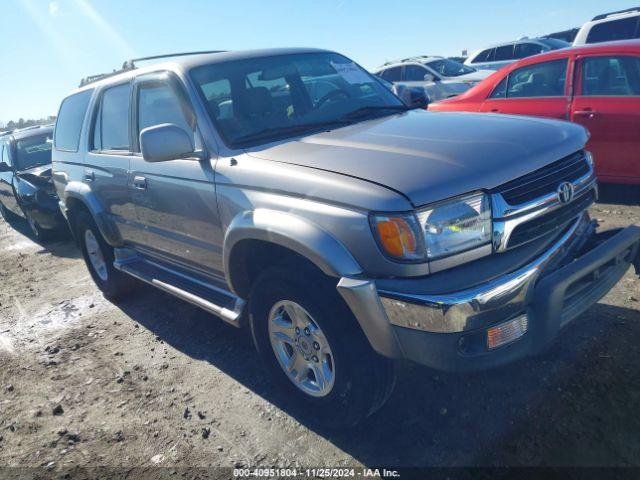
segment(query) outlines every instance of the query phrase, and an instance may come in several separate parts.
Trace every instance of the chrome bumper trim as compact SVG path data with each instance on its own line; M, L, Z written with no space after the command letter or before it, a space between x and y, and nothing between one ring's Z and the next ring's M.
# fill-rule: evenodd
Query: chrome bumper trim
M589 225L588 214L582 213L566 233L541 256L526 266L516 271L484 284L467 290L445 295L416 295L397 292L379 291L380 299L389 320L393 325L430 332L445 333L461 332L479 327L478 322L482 322L489 312L495 313L494 319L499 319L501 315L507 317L520 311L527 304L536 281L547 265L566 251L565 247L582 234Z

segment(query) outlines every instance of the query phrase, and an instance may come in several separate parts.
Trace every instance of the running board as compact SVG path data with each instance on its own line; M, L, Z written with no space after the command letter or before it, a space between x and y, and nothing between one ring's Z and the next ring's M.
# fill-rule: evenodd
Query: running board
M140 256L129 256L125 259L120 256L114 263L114 267L119 270L203 309L218 316L235 327L241 327L240 321L245 302L232 294L181 273L147 260Z

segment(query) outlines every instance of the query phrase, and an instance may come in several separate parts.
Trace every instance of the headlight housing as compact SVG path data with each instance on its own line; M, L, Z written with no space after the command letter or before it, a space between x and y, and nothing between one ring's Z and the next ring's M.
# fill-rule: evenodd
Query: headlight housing
M449 256L483 246L491 242L492 230L491 202L488 194L479 192L443 202L422 209L417 212L418 220L424 234L426 249L426 257L431 260Z
M492 235L492 220L490 195L479 192L438 203L421 209L414 213L390 214L372 214L371 225L379 245L385 254L395 260L407 262L422 262L450 256L480 247L491 243Z

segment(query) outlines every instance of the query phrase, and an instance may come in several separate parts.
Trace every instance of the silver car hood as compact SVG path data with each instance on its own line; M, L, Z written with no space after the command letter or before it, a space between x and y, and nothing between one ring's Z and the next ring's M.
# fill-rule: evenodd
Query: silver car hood
M587 140L585 128L570 123L536 118L489 114L431 112L419 110L368 121L330 131L247 149L248 154L258 158L338 173L366 180L392 189L407 197L415 207L477 190L491 189L562 158L583 148Z

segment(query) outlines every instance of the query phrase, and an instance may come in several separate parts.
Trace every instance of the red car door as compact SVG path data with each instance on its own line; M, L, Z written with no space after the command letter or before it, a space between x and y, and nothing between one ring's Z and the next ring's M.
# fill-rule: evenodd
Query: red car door
M578 59L576 94L573 100L571 111L571 119L587 128L591 135L588 148L594 155L596 170L599 180L612 183L640 183L640 56L602 54L604 55L586 55Z
M486 100L481 104L480 111L498 113L539 116L566 120L569 118L570 90L567 80L570 76L568 57L554 60L526 65L510 72L494 89Z

